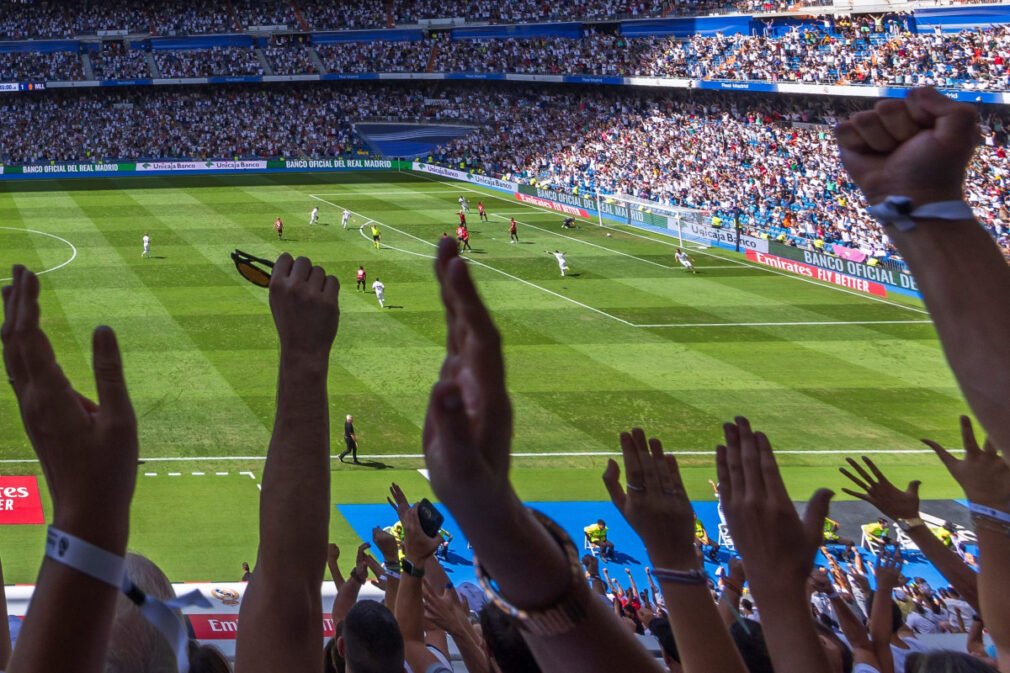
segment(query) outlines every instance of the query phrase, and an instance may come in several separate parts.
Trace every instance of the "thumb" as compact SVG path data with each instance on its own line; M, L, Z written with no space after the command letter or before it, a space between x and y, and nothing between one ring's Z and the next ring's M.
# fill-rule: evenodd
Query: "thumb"
M457 384L451 381L439 381L434 385L430 398L428 411L425 421L423 449L430 468L432 460L440 460L449 465L453 471L467 471L467 466L473 462L478 452L469 448L472 443L469 419L464 408L462 392ZM436 451L442 455L435 456Z
M111 328L103 326L96 329L93 336L93 366L100 408L119 414L133 414L123 373L121 356L115 333Z
M817 540L817 547L822 543L824 531L823 526L829 510L830 502L835 493L828 489L820 489L813 494L807 505L803 519L803 524L808 540Z
M919 497L919 489L921 485L921 480L914 480L910 482L906 492L911 495L917 498Z

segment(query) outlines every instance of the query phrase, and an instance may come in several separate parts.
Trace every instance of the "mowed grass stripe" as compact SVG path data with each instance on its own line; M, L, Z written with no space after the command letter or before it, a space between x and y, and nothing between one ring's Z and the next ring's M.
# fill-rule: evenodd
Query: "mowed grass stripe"
M153 218L122 192L73 192L67 196L77 207L81 225L109 232L108 244L101 254L104 265L103 273L116 275L122 286L117 289L92 290L86 287L63 292L64 306L69 301L82 318L100 316L114 327L120 327L122 341L128 344L132 335L126 325L116 326L119 316L142 317L153 323L161 337L176 348L172 353L125 351L124 357L134 402L142 421L140 429L143 452L161 456L167 449L183 455L204 455L211 450L217 455L242 454L249 439L265 444L266 431L186 330L175 320L171 304L164 295L162 285L145 280L145 269L155 264L173 266L170 260L141 259L140 237ZM181 239L175 246L180 259L190 258L195 252ZM143 325L133 322L132 326L143 332ZM185 266L180 266L174 272L185 273Z

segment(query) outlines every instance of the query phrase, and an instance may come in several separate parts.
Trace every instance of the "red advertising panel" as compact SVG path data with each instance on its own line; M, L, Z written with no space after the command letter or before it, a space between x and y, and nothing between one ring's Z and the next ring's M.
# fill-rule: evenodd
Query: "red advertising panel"
M205 613L187 614L187 616L192 626L197 640L235 640L237 636L239 615L232 613L211 614ZM324 613L321 631L322 637L328 638L333 636L335 627L329 613Z
M586 218L590 217L589 213L584 209L531 195L515 192L514 197L521 202L553 210L575 216Z
M0 525L11 524L19 524L36 525L45 523L37 478L33 476L20 476L18 477L0 477Z
M748 249L745 254L748 260L783 271L830 283L856 291L881 297L887 297L886 287L882 284L810 265L800 262Z

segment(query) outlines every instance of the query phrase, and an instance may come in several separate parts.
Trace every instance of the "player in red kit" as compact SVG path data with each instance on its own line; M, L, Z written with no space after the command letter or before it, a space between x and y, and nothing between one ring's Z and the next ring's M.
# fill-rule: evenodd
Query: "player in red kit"
M464 211L460 210L457 214L459 218L460 224L460 225L465 226L466 224L466 215Z
M356 273L356 290L366 291L366 272L363 266L359 266L359 268Z
M280 217L277 217L274 223L274 228L278 236L278 240L282 240L283 236L283 223Z
M466 229L465 225L461 224L456 228L456 232L457 244L458 249L462 250L464 242L464 233Z
M517 233L517 223L514 217L512 217L509 225L509 229L510 243L519 243L519 239Z
M469 230L465 225L461 227L462 229L462 234L463 250L472 250L472 249L469 243Z
M480 221L488 221L488 217L486 213L485 207L482 201L478 201L478 209L479 217Z

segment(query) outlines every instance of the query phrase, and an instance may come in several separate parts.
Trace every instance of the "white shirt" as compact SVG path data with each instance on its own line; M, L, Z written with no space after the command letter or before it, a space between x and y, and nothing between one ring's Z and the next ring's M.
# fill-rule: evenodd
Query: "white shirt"
M145 235L142 240L144 248L149 248L150 244L150 240L149 236Z
M375 291L377 295L382 295L384 291L384 284L377 280L373 282L372 287L374 291Z
M557 260L560 265L566 265L565 253L554 252L550 254L552 254Z
M927 617L912 611L908 616L906 622L909 628L919 634L931 634L941 632L936 624Z
M343 213L343 219L346 220L350 217L350 212L346 210L344 210Z
M317 216L318 212L318 208L314 208L311 213L312 218L313 217Z

